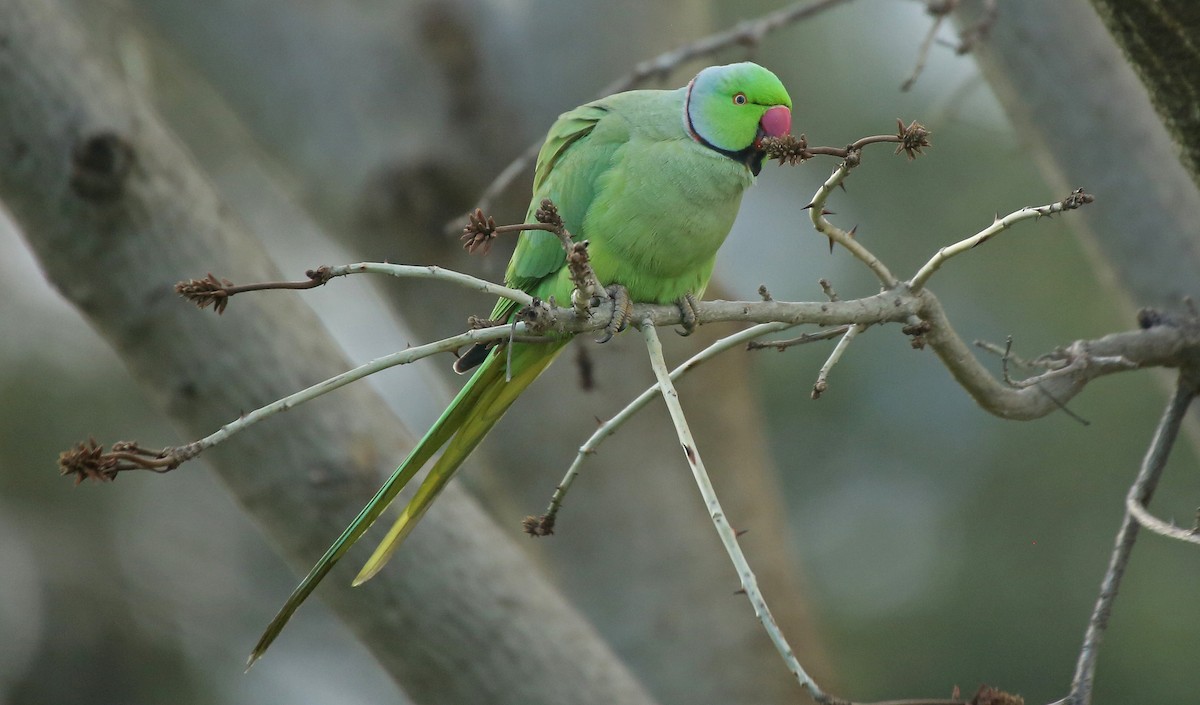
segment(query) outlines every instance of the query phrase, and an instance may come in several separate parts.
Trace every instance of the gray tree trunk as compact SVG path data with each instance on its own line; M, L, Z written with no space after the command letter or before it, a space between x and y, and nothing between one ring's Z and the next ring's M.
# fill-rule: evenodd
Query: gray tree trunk
M1031 0L1001 3L999 16L987 39L974 50L984 74L1050 184L1060 193L1082 185L1096 196L1096 202L1070 221L1112 287L1124 292L1132 306L1178 307L1183 296L1200 294L1200 239L1195 235L1200 216L1200 193L1179 159L1179 151L1151 104L1147 92L1086 0L1062 0L1050 3Z
M1181 149L1180 158L1194 180L1200 184L1200 46L1196 43L1200 34L1200 5L1192 0L1093 0L1093 5L1111 34L1148 90L1150 98L1165 126Z

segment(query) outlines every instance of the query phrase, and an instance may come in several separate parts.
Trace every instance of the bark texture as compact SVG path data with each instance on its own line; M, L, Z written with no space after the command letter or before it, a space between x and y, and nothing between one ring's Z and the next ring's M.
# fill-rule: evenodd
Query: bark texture
M1200 39L1200 5L1192 0L1093 0L1093 6L1147 89L1152 102L1162 120L1181 150L1181 160L1195 181L1200 184Z

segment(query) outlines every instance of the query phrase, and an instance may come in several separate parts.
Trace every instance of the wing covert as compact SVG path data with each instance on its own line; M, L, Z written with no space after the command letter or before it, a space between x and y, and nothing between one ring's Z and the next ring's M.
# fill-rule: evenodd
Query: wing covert
M591 103L565 113L552 126L539 153L533 183L533 193L525 222L533 222L535 213L543 199L549 198L555 203L567 229L577 240L587 236L581 232L584 216L594 199L599 176L610 168L614 153L629 137L618 120L603 119L611 114L609 109L600 103ZM550 232L536 230L522 232L505 274L506 284L529 292L543 279L558 271L565 263L565 254L557 236ZM514 307L513 301L500 300L491 315L495 319L509 316Z

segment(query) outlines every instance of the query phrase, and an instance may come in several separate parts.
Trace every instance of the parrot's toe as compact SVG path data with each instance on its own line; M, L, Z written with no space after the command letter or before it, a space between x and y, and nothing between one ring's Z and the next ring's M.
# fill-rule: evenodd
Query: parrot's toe
M682 317L682 328L676 329L676 333L685 337L691 335L699 324L698 319L697 301L693 295L689 292L675 301L676 305L679 309Z
M603 330L603 335L595 341L601 343L608 342L617 333L626 329L631 321L633 314L633 301L624 285L614 284L607 287L606 291L612 304L612 309L609 320Z

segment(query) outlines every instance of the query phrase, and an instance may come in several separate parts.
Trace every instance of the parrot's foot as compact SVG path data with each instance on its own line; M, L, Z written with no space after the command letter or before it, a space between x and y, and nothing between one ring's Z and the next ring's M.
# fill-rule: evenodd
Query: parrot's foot
M694 332L698 325L698 316L697 301L693 295L689 292L675 301L676 305L679 309L682 317L682 329L676 329L676 333L684 337L689 336Z
M628 291L624 286L617 284L612 284L605 289L612 304L612 310L609 320L603 329L603 335L595 341L601 343L606 343L617 333L626 329L631 321L633 314L633 303Z

